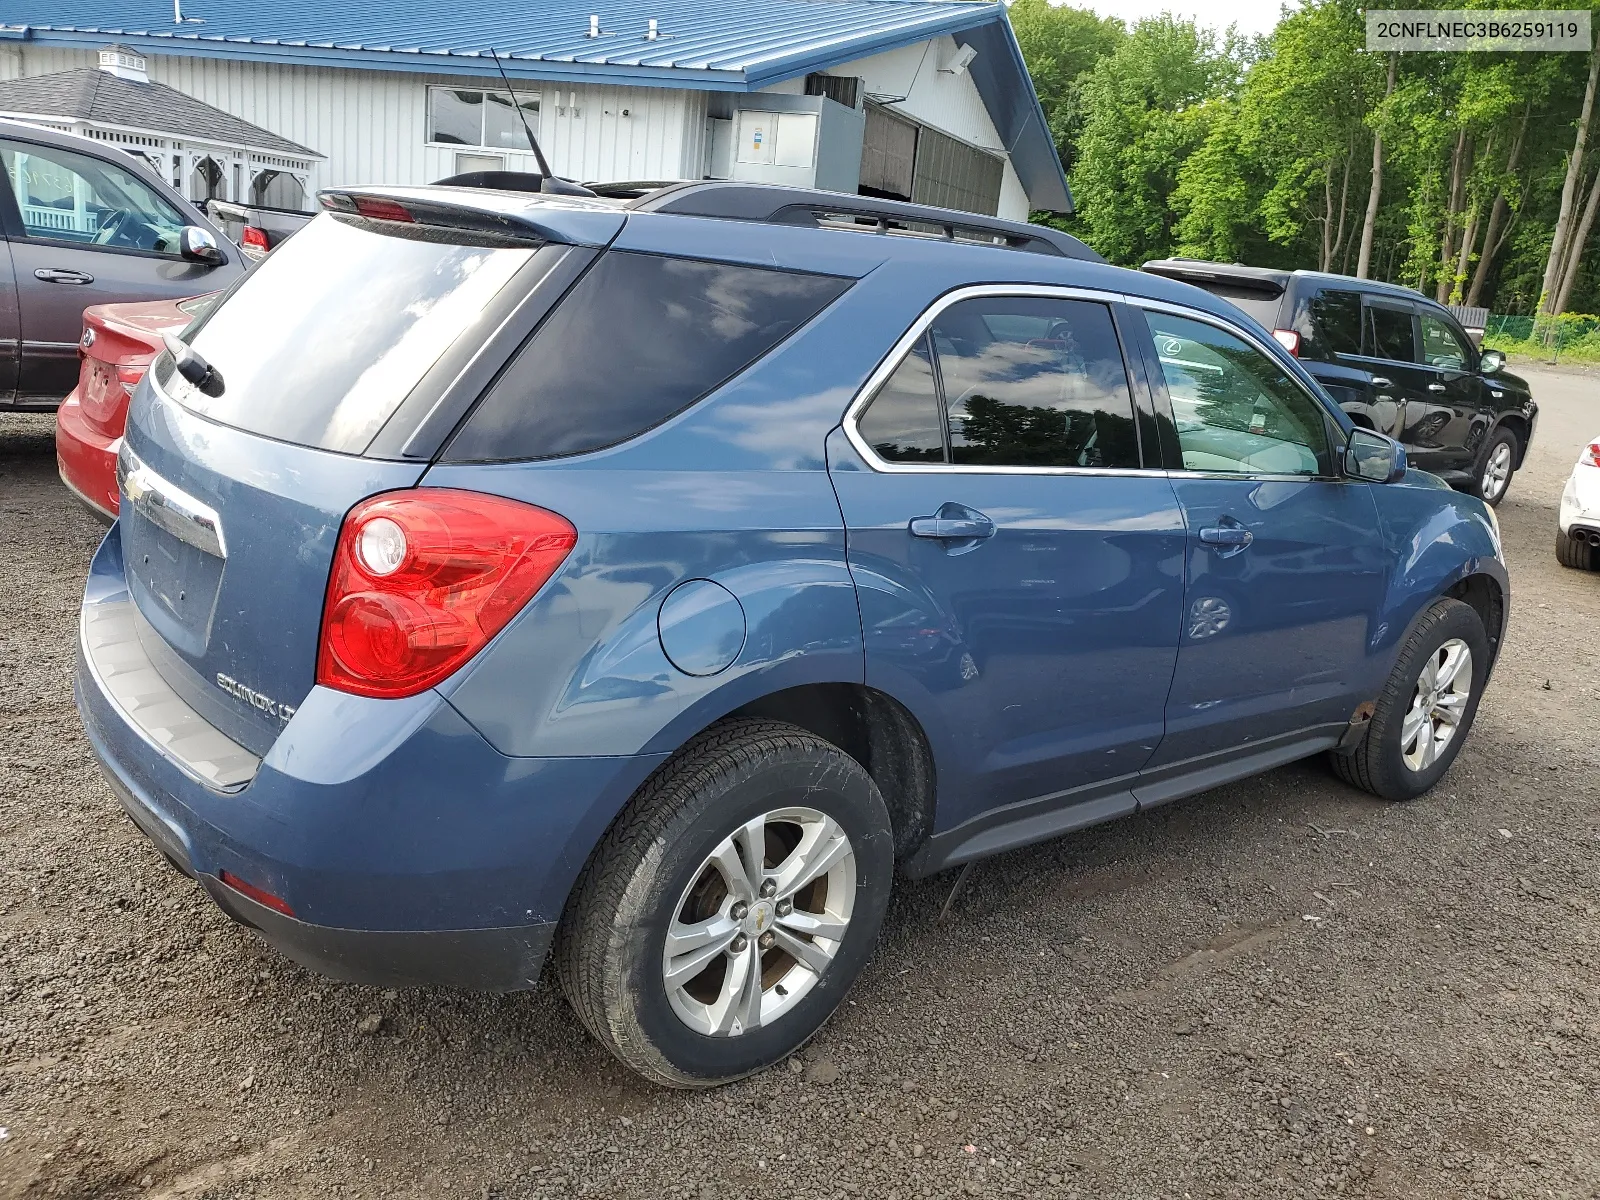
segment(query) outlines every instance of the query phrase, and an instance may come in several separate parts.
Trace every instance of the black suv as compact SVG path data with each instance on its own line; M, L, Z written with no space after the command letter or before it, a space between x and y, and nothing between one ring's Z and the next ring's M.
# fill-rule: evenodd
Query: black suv
M1194 284L1234 304L1256 320L1301 361L1354 422L1401 440L1412 463L1495 505L1505 495L1513 472L1520 467L1536 427L1538 410L1526 381L1503 371L1504 356L1494 349L1480 352L1447 309L1410 289L1365 279L1308 271L1286 271L1185 259L1165 259L1143 264L1147 272Z

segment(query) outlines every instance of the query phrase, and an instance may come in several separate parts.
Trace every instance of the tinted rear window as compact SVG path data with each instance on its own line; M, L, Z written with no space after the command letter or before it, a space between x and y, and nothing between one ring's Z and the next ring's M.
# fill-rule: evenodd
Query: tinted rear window
M536 251L537 246L457 245L446 232L419 226L381 233L350 219L324 213L260 262L185 337L223 376L224 392L212 399L176 378L167 355L158 360L157 382L179 402L213 420L279 440L345 453L360 453L432 365L453 344Z
M1361 295L1356 292L1330 289L1319 292L1310 303L1318 348L1325 354L1361 355Z
M1206 289L1245 312L1268 330L1278 328L1277 319L1282 303L1282 295L1270 295L1258 290L1248 289L1221 284L1207 284Z
M838 297L852 281L835 277L613 250L601 257L516 356L451 443L445 457L457 461L548 458L585 452L620 443L670 418L749 366Z

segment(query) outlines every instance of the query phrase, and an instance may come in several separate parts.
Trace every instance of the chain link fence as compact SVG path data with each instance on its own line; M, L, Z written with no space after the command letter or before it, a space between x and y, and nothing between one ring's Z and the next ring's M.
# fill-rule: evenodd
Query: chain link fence
M1600 316L1569 313L1558 317L1490 315L1486 321L1483 346L1549 363L1574 362L1600 363Z

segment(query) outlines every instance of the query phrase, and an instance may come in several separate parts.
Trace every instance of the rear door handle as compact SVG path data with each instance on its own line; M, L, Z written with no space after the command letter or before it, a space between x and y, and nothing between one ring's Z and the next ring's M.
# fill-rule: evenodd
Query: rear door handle
M1388 388L1393 386L1392 381L1386 377L1378 376L1373 376L1370 380L1371 385L1376 388Z
M1435 382L1427 384L1427 390L1436 393L1443 393L1447 391L1446 385Z
M92 275L76 270L52 268L39 268L34 271L35 278L41 281L61 284L76 285L92 284L95 280Z
M935 515L912 518L909 524L909 533L915 537L943 540L970 540L988 538L995 532L994 522L981 513L956 503L945 503Z

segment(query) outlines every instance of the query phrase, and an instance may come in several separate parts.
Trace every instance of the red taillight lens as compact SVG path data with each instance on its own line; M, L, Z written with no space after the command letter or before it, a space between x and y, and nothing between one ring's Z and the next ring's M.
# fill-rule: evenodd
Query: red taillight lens
M218 877L224 885L264 906L290 917L294 916L293 910L285 900L261 888L246 882L226 870L221 870Z
M341 528L324 609L316 682L341 691L379 698L409 697L445 679L481 649L533 597L570 553L578 534L560 515L516 501L471 492L427 488L375 496L352 509Z
M1277 329L1273 331L1273 338L1292 355L1298 356L1301 343L1301 338L1299 333L1293 330Z
M373 219L409 223L413 223L414 219L409 210L394 201L380 198L359 196L354 199L355 208L361 216Z
M242 232L240 244L241 248L257 250L264 254L270 249L265 231L258 227L245 226Z
M1588 445L1580 456L1580 463L1600 468L1600 440Z

